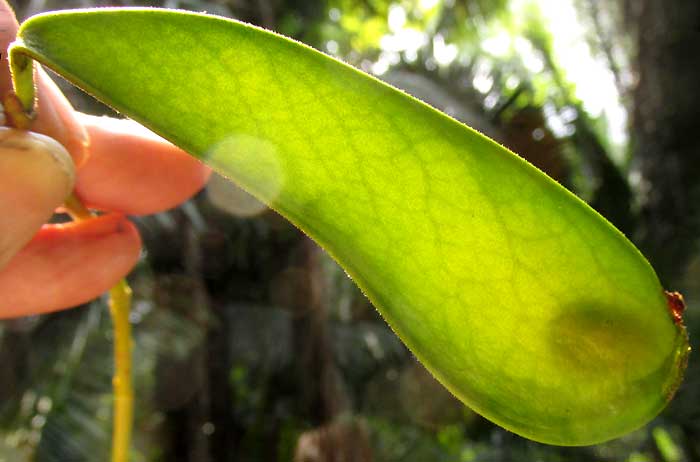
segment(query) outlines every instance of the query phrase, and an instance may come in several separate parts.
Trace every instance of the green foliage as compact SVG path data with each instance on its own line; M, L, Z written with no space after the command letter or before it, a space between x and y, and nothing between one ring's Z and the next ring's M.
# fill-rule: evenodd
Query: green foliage
M189 151L266 202L310 235L341 263L415 355L453 393L483 415L521 435L553 444L583 445L616 437L644 424L664 407L679 384L687 352L686 331L672 322L656 275L641 254L610 224L566 190L521 159L490 140L393 88L296 42L241 23L202 15L148 10L102 10L38 16L25 23L12 52L32 56L112 106ZM450 445L455 437L447 434L440 440Z

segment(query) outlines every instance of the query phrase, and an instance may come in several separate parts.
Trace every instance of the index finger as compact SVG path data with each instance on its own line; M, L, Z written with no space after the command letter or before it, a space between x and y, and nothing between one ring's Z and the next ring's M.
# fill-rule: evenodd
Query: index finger
M88 131L90 142L90 158L79 171L75 189L78 196L89 207L104 210L118 211L132 215L142 215L156 213L179 205L204 187L210 175L210 169L190 155L131 120L91 116L79 113L78 117Z

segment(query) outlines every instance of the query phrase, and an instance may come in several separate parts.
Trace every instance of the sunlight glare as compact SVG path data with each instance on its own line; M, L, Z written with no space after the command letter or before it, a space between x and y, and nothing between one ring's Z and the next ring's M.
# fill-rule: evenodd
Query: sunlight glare
M608 122L608 134L613 144L622 145L627 141L627 114L620 101L614 78L605 61L594 57L587 43L584 27L579 20L573 0L539 0L537 3L543 16L547 22L553 38L553 50L556 60L566 74L566 78L575 84L577 97L581 100L587 112L595 117L605 114ZM526 3L518 1L516 3Z

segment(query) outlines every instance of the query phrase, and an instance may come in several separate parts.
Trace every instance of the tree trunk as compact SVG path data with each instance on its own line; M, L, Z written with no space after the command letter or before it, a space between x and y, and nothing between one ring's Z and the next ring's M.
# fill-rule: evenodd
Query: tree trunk
M668 286L678 282L689 260L698 249L700 225L700 139L698 135L700 116L700 95L698 91L700 80L700 4L697 0L650 0L628 1L628 21L636 27L638 85L634 93L634 105L632 138L635 158L638 162L642 176L642 205L639 241L645 254L650 258L664 284Z

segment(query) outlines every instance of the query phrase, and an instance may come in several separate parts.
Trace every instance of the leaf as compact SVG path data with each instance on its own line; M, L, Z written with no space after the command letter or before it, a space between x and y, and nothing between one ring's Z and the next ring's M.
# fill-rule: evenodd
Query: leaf
M519 434L548 443L566 445L591 444L619 436L646 423L665 406L680 382L689 347L683 326L673 322L660 284L650 265L625 237L585 204L535 168L492 141L443 114L365 74L294 41L240 22L204 15L153 9L103 9L41 15L24 22L12 53L32 56L74 83L203 160L284 215L333 255L363 290L400 337L435 376L461 400L491 420Z

